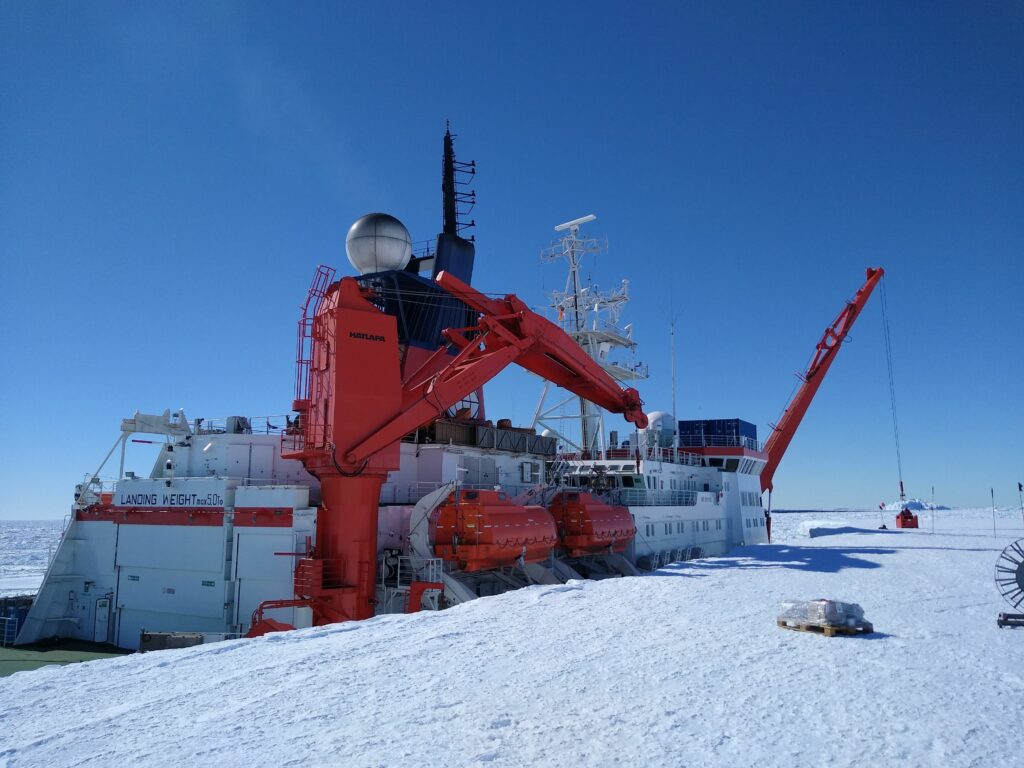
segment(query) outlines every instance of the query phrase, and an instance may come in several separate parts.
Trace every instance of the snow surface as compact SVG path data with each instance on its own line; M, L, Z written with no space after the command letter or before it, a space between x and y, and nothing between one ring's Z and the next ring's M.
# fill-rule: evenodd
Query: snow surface
M59 520L43 520L39 521L0 521L0 597L17 595L36 594L41 583L48 565L50 552L55 551L60 540L63 523Z
M982 766L1019 764L1024 688L1024 631L995 628L996 613L1006 608L992 584L995 558L1008 541L1024 535L1019 516L1002 515L994 538L989 511L939 514L937 531L876 531L878 513L814 514L864 531L807 538L798 535L802 515L779 515L773 520L778 542L736 549L727 556L676 565L646 577L534 587L440 612L380 617L373 620L16 674L0 680L0 766L126 765L563 766L755 766L855 765ZM832 638L780 629L774 624L782 600L822 597L860 603L878 632L868 637Z

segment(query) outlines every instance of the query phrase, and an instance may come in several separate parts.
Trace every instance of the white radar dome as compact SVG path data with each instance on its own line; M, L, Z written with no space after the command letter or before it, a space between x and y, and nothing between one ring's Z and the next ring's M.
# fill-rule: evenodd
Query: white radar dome
M673 415L663 411L654 411L647 414L649 422L648 429L652 431L669 430L675 431L676 427Z
M411 236L407 229L397 218L385 213L372 213L359 218L349 229L346 239L346 254L353 267L361 274L404 269L409 262L412 254Z

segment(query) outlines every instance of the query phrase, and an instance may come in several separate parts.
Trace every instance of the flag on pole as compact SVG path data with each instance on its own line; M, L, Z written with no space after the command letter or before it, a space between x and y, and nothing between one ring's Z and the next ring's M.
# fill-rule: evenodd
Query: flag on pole
M1024 492L1024 483L1018 482L1018 488L1019 492Z

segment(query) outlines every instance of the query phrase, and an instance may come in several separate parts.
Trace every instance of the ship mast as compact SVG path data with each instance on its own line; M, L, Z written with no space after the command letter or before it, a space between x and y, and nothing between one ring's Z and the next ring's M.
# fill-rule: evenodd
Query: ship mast
M584 285L580 272L583 257L588 254L597 254L607 250L607 241L603 238L580 236L580 227L597 218L592 214L556 226L554 231L565 234L541 253L541 261L547 263L564 260L568 266L565 290L550 293L550 305L557 315L557 322L576 343L609 374L619 382L634 381L648 377L646 366L637 364L624 364L612 361L612 351L617 349L635 350L630 327L619 328L619 320L623 306L628 302L628 280L623 280L619 288L612 291L600 292L595 285ZM602 410L584 398L566 398L549 407L545 407L549 387L546 381L534 419L534 427L547 428L564 442L581 452L593 456L605 450L606 444ZM561 422L578 419L579 435L578 442L565 434L569 431ZM572 400L578 400L579 412L567 416L560 410Z

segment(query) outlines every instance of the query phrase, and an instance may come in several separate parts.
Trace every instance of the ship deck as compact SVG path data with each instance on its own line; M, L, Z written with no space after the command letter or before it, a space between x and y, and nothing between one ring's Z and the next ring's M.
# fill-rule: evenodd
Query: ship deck
M0 647L0 678L19 672L35 670L50 665L64 665L115 657L132 652L104 644L90 643L82 641L65 639L54 642L48 642L15 647Z

